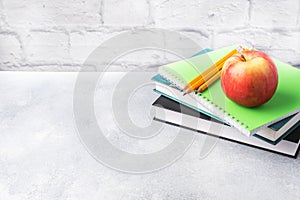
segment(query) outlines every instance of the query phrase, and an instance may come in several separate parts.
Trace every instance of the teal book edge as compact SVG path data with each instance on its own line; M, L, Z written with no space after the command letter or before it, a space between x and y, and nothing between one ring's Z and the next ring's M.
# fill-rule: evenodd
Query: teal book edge
M291 133L299 126L300 126L300 121L298 122L289 129L280 137L277 140L273 141L268 139L257 134L253 134L253 136L264 141L274 145L278 144L280 141L286 137Z
M282 127L297 114L293 114L293 115L286 118L280 121L268 126L268 128L273 129L271 130L277 131Z

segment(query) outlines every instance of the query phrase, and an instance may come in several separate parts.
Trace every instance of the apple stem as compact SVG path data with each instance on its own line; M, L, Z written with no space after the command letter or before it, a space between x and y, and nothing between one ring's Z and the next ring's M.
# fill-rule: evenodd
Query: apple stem
M244 55L242 53L241 56L244 62L246 62L246 59Z

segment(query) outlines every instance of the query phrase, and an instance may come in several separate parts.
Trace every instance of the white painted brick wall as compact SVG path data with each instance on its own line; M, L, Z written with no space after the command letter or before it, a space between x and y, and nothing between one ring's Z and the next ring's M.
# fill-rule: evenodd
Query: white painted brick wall
M14 33L6 32L1 34L0 35L0 45L1 43L0 50L0 61L1 65L16 65L21 61L22 55L20 43L17 37Z
M279 0L274 1L270 0L265 1L257 0L253 0L251 11L252 11L251 18L251 25L258 27L264 28L269 27L275 27L294 28L297 24L297 20L299 13L298 14L299 8L299 0L297 5L297 1Z
M112 0L108 1L104 1L104 6L103 21L108 25L127 25L131 26L140 25L145 25L148 23L149 11L149 6L147 1L145 0Z
M93 51L96 48L104 42L117 35L120 34L120 31L115 31L108 29L99 29L101 30L91 31L81 31L71 32L70 35L70 51L71 61L79 64L84 62L87 58Z
M217 0L213 1L207 0L197 1L199 0L193 0L189 1L181 0L168 1L164 0L156 0L151 4L153 4L152 8L154 20L156 25L161 28L170 27L187 27L195 29L211 29L228 28L228 25L231 29L233 28L244 27L248 19L248 12L249 2L246 0L233 0L229 1Z
M242 43L251 44L277 58L295 65L300 65L300 0L280 0L276 1L270 0L263 1L257 0L233 0L229 1L217 0L213 1L209 0L142 0L138 1L130 0L69 0L65 1L57 0L48 1L32 0L0 0L0 70L30 70L53 71L77 71L88 56L94 49L106 40L115 36L124 31L133 31L138 28L162 28L177 31L198 43L200 47L217 48L235 43ZM143 51L128 55L119 60L115 64L121 67L141 65L158 65L172 59L165 54L152 51Z
M69 57L68 34L61 32L35 31L31 31L27 37L25 39L24 44L24 48L27 56L28 62L33 63L43 63L48 64L46 63L61 62L65 62L69 61Z
M86 1L82 0L63 1L59 0L44 1L38 0L2 0L3 10L5 13L6 19L9 25L27 28L29 27L52 26L76 26L80 24L87 25L98 25L101 21L101 1L95 0L90 0Z

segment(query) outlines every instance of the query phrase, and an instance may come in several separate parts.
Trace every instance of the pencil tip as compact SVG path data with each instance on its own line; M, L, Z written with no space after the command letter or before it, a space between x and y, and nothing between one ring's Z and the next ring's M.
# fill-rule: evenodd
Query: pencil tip
M184 96L188 93L184 93L183 96Z

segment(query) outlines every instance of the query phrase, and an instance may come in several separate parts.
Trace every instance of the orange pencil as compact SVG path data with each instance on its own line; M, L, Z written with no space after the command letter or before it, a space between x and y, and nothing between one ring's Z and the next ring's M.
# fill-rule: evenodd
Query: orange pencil
M200 74L203 76L200 79L192 85L186 90L185 91L184 95L194 91L195 90L200 86L207 81L218 72L221 70L225 62L224 62L220 64L219 65L214 67L212 70L206 70L205 73Z
M197 93L198 93L202 92L215 82L220 76L221 75L221 71L218 72L208 80L204 83L198 88Z
M193 91L203 84L204 82L220 70L221 70L224 63L227 59L236 53L238 53L239 52L235 49L234 49L221 59L206 70L201 74L199 75L186 85L183 90L184 92L183 96L184 95L187 94Z

